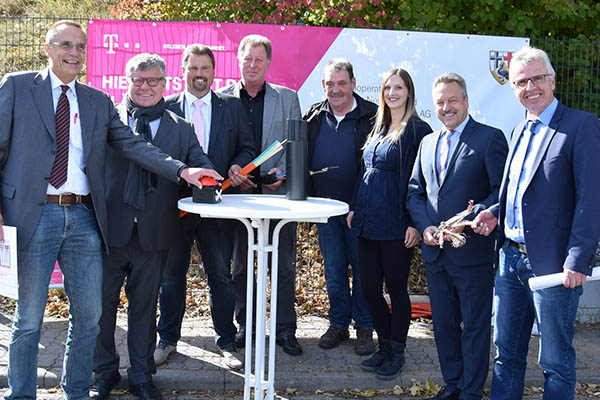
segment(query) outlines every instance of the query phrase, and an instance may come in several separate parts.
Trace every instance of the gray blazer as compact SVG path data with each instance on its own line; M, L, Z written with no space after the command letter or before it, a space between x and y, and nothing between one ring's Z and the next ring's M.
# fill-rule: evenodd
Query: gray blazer
M267 82L264 102L263 121L262 144L259 154L263 151L276 140L282 141L287 138L287 119L292 118L297 119L301 119L301 112L297 92L284 86L273 84ZM267 174L270 169L276 167L285 171L285 151L281 151L260 166L260 175ZM240 80L238 82L222 89L220 92L235 96L239 98L242 85ZM263 193L286 194L285 184L273 191L263 188Z
M161 177L157 177L157 189L146 194L144 210L137 210L124 202L123 195L128 171L129 161L115 150L108 148L105 168L106 182L106 194L108 207L110 211L108 219L108 244L112 247L125 247L130 240L134 225L134 217L137 218L137 226L140 245L146 251L168 250L173 247L178 239L180 218L177 203L179 196L180 185ZM169 110L165 110L161 118L158 130L152 142L165 153L176 159L183 160L186 164L195 167L214 168L199 144L192 125ZM120 104L116 107L123 123L128 123L127 110L125 104Z
M28 244L39 221L43 207L46 203L46 191L56 149L56 137L51 87L48 69L37 72L22 72L5 75L0 85L0 208L5 224L17 226L18 249L22 249ZM89 184L97 221L105 246L107 245L107 213L105 175L107 144L109 144L124 156L133 160L141 166L174 181L178 181L177 173L185 164L162 153L155 147L151 146L141 137L136 135L120 120L113 103L107 94L91 87L77 82L76 86L85 161L85 171Z

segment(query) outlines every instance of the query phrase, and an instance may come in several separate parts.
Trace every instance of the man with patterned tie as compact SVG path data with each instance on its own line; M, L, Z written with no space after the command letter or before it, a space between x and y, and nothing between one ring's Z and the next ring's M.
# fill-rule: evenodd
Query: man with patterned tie
M438 225L466 208L470 199L474 201L472 217L496 202L507 151L506 139L500 130L477 122L468 115L468 101L466 84L463 78L454 73L444 73L435 80L433 86L433 101L443 128L428 135L422 140L409 184L407 206L417 228L423 235L422 255L426 263L426 273L433 317L435 339L442 375L446 385L434 398L439 399L481 399L489 365L490 327L493 279L493 239L467 233L469 237L464 247L454 248L447 241L441 249L435 235Z
M84 64L86 48L86 35L81 25L73 21L58 21L48 30L44 47L48 60L48 68L41 71L6 74L0 84L0 167L2 174L0 181L0 224L17 226L19 273L18 300L9 347L8 390L3 396L7 399L34 399L36 395L37 355L50 275L57 259L62 270L71 312L61 382L66 399L87 398L91 384L93 356L101 310L102 246L107 247L107 212L105 178L105 168L107 144L144 168L174 181L180 178L199 185L198 177L207 173L202 169L193 169L161 152L122 123L110 98L106 94L74 80Z
M235 286L231 275L232 237L236 222L225 219L200 218L196 215L188 214L181 219L182 241L169 252L160 292L160 319L157 328L160 338L153 357L157 365L163 364L171 353L175 352L177 343L181 335L181 325L185 310L186 288L186 276L190 261L190 253L195 239L202 258L203 267L209 282L211 301L211 315L216 335L215 340L224 358L224 364L229 368L238 370L242 367L242 360L235 343L236 330L233 320L235 297ZM185 79L185 91L166 98L167 107L178 115L192 122L199 141L218 172L222 175L231 177L234 187L241 182L238 171L257 155L248 119L239 99L211 90L215 72L215 58L209 47L193 43L185 49L182 58L182 72ZM191 196L190 190L183 190L181 197Z
M509 70L509 76L515 95L527 111L526 119L514 128L498 202L478 215L475 221L483 224L474 229L487 237L497 225L505 238L499 250L499 262L496 280L496 308L494 342L497 349L493 370L491 398L502 400L522 399L531 329L535 319L540 333L540 348L538 363L545 373L544 399L573 399L576 382L576 357L573 345L575 319L583 284L590 273L600 234L600 193L597 174L600 169L600 122L597 115L566 107L554 97L555 72L546 53L540 49L525 47L513 54ZM562 285L532 292L527 284L529 278L553 273L562 273Z

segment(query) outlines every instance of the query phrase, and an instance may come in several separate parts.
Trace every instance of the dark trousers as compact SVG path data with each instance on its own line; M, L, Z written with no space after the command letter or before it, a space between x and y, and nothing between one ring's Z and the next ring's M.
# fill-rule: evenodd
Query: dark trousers
M407 249L402 240L371 240L359 237L358 244L359 269L360 273L362 290L368 310L379 338L391 339L405 344L411 319L411 304L407 289L407 285L413 249ZM383 296L383 286L384 282L392 304L391 311Z
M182 228L181 240L176 247L169 251L167 264L163 274L163 280L160 290L160 317L157 330L160 336L160 340L168 344L176 345L181 336L181 327L185 310L186 288L186 276L190 262L190 253L195 239L196 240L210 289L210 299L211 315L216 336L215 341L220 348L227 348L234 344L236 329L233 320L235 297L235 286L232 279L230 268L233 240L232 239L233 221L221 219L200 218L195 215L187 214L181 221Z
M483 386L487 378L489 366L491 313L494 272L491 264L460 266L451 262L443 251L435 262L426 264L426 270L433 320L435 339L442 375L450 390L460 389L462 399L481 399Z
M296 223L288 223L280 230L278 252L278 276L276 330L277 334L290 332L295 333L296 329L296 314L294 306L295 298L295 283L296 271L295 267L296 253ZM247 257L248 240L246 227L237 222L234 239L232 269L233 279L236 287L235 312L236 320L241 327L245 327L246 317ZM270 225L269 239L272 240L272 234L275 226L280 220L271 220Z
M128 325L127 342L130 366L127 371L129 384L139 384L151 381L151 377L156 371L153 355L155 347L156 302L160 285L163 267L166 261L167 251L144 251L140 246L136 229L135 228L128 244L122 248L110 248L110 254L103 256L102 305L102 313L99 324L100 332L96 344L94 360L94 371L99 378L104 379L117 373L119 368L119 356L116 350L114 338L116 322L116 314L120 299L120 290L126 278L125 289L128 301Z

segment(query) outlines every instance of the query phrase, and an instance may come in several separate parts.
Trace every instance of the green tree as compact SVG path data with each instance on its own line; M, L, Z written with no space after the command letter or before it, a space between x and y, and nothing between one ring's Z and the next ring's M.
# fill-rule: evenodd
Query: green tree
M600 2L592 0L447 0L442 2L438 0L239 0L235 2L225 2L218 0L114 0L118 3L112 8L113 16L127 19L178 20L303 25L386 29L530 37L534 45L544 49L549 53L557 69L558 77L556 94L564 104L600 113L600 77L594 73L592 66L599 64L600 16ZM556 38L578 39L578 42L561 41Z
M466 0L447 0L443 2L436 0L241 0L234 2L223 2L219 0L117 0L117 5L113 7L114 15L123 18L162 20L187 20L279 24L302 24L314 26L335 26L369 28L418 30L472 34L483 34L525 36L585 37L589 39L600 39L600 29L597 21L600 16L600 3L595 0Z

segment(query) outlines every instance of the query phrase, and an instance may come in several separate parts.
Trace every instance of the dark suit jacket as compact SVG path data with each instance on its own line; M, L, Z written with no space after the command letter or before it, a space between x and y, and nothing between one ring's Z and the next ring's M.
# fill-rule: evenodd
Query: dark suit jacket
M407 206L415 224L421 234L428 226L438 226L440 222L450 218L467 207L469 199L474 201L474 209L471 218L497 201L507 150L506 140L501 130L477 122L471 118L463 130L449 163L445 180L440 187L436 167L437 144L441 130L428 135L422 140L409 184L407 199ZM492 263L494 252L494 238L481 236L466 228L465 233L469 236L467 242L462 248L454 249L449 242L444 244L444 251L453 263L460 265L474 265ZM426 262L434 262L442 252L439 247L422 244L422 255Z
M243 168L247 164L253 160L257 155L247 115L241 104L240 99L225 94L212 92L211 105L211 115L210 138L208 149L208 156L218 173L225 178L228 176L228 171L231 165L236 164ZM185 97L183 92L169 96L165 100L168 108L180 117L185 118Z
M179 226L179 213L177 205L180 185L161 177L157 177L157 190L146 194L144 210L137 210L123 201L123 195L127 174L129 161L113 149L108 149L106 160L106 179L107 201L109 209L108 228L108 244L112 247L124 247L129 242L134 226L134 217L137 218L137 230L141 247L146 251L168 250L176 243L180 231ZM169 155L176 159L183 160L186 164L195 167L214 168L199 144L191 124L166 109L162 116L159 127L153 140L153 144ZM127 110L123 103L117 106L121 120L128 124Z
M5 224L17 226L19 250L27 246L37 225L46 201L46 190L56 151L56 137L50 77L47 69L39 72L24 72L5 75L0 86L0 168L2 172L0 184L0 208ZM76 87L85 160L85 171L89 184L98 225L105 244L107 244L107 214L105 176L106 152L108 143L123 155L133 160L143 167L174 181L178 181L177 174L184 164L167 156L146 142L142 137L136 135L120 120L113 103L107 94L91 87L77 82Z
M525 240L529 260L535 275L543 275L561 272L565 268L589 275L591 271L590 263L594 257L600 235L600 191L598 175L600 171L600 124L597 115L566 107L559 103L549 126L550 131L544 135L542 146L534 161L532 177L529 182L525 182L526 188L522 200L522 208ZM507 184L507 173L517 140L525 125L525 121L515 127L500 191L499 205L495 205L491 210L499 217L499 225L503 228L505 212Z

